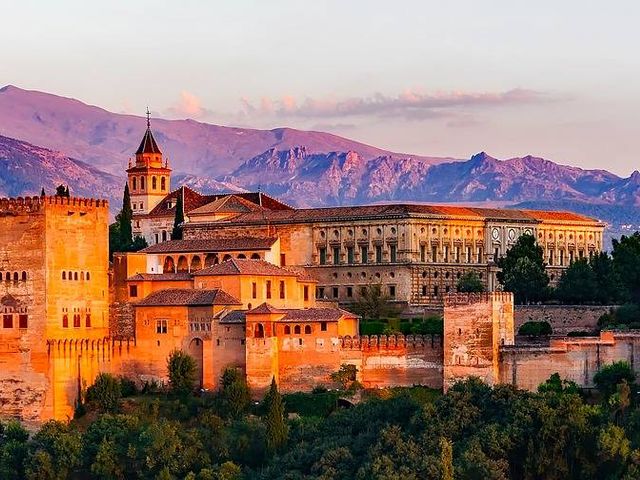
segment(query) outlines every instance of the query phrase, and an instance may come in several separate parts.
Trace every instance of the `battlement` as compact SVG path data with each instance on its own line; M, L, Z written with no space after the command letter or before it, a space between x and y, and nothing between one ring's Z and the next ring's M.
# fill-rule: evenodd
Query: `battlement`
M443 339L441 335L400 335L369 335L350 337L351 336L340 337L340 347L344 350L364 350L362 351L377 349L410 349L441 348Z
M495 301L504 302L513 304L514 299L513 297L513 293L496 291L497 292L466 293L452 293L445 296L444 303L445 308L466 305L470 305L480 303L489 303Z
M47 205L56 206L56 205L65 206L71 206L108 209L108 200L78 197L71 197L49 196L44 197L38 196L20 197L0 198L0 214L34 213L40 211Z

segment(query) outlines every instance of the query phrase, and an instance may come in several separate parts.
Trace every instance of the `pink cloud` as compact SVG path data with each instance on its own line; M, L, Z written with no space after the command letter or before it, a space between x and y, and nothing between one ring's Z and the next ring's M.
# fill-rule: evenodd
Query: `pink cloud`
M198 119L202 118L213 112L203 107L200 99L195 95L187 91L182 91L177 102L166 110L166 113L171 116L176 117Z

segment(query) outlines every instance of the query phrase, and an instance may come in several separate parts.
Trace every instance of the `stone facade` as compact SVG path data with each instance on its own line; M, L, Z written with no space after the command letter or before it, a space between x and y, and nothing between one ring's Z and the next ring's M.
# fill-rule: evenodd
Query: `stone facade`
M585 305L517 305L515 308L515 327L516 333L523 324L529 321L545 321L550 324L554 335L564 336L572 332L592 332L597 331L598 327L597 323L599 318L604 314L608 313L617 306Z

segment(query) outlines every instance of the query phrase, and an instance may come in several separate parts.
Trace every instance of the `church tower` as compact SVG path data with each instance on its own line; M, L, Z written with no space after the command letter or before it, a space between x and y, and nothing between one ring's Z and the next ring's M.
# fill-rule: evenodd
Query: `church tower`
M139 147L135 153L135 166L130 163L127 170L133 216L147 214L170 192L170 176L171 170L163 159L163 155L156 142L150 128L150 113L147 108L147 128Z

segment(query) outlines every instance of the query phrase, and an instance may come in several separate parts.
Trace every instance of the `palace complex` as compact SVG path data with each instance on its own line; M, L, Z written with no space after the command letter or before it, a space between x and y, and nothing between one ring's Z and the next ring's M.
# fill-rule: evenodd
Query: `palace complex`
M133 232L145 237L150 246L138 252L115 254L110 266L108 255L108 206L106 201L63 197L0 199L0 300L3 316L0 331L0 415L38 422L51 418L69 419L83 392L100 371L124 376L139 382L167 383L166 360L174 349L186 350L197 362L199 387L216 390L225 367L241 369L255 397L263 394L274 377L282 391L309 390L318 385L333 385L330 375L346 363L357 366L359 382L368 387L415 385L446 388L457 380L475 374L489 383L508 383L532 389L554 372L588 387L600 365L623 358L639 366L640 335L604 333L600 337L556 338L547 345L516 343L513 295L498 290L495 261L523 234L533 234L544 250L550 275L554 278L574 259L589 256L603 248L603 223L573 213L404 204L308 209L295 209L261 193L202 195L184 186L170 191L171 171L148 125L134 162L127 170L133 213ZM389 296L408 309L444 307L444 335L360 337L358 317L348 311L350 303L370 284L381 284ZM490 291L480 294L455 294L456 280L466 271L476 271ZM176 210L181 205L184 213L183 238L170 241Z

